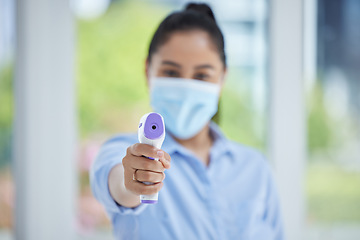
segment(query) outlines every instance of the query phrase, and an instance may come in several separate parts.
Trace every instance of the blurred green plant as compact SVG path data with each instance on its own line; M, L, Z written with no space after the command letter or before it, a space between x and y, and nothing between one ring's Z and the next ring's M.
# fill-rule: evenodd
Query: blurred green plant
M338 223L345 222L360 222L360 174L357 172L352 172L348 170L345 170L334 164L324 163L320 164L314 164L309 166L307 173L307 183L306 181L308 200L308 205L309 221L314 222L323 222L327 223L338 222Z
M150 110L146 83L144 66L147 54L147 49L153 33L160 22L169 11L166 7L142 1L122 1L113 3L106 14L100 18L92 21L78 21L78 42L77 46L78 66L77 78L78 82L78 96L80 129L81 135L85 137L94 132L104 132L111 133L131 130L135 131L138 120L143 113Z
M12 84L13 74L13 68L10 64L0 69L0 169L5 166L9 164L11 159L11 131L13 115L13 88Z
M326 107L324 101L324 95L322 87L319 82L310 90L307 96L307 107L308 111L307 115L308 117L307 121L308 127L307 126L308 146L309 154L311 155L317 152L321 151L325 151L331 147L333 143L335 138L335 134L333 129L334 123L332 119L327 112Z
M229 138L240 143L254 147L262 151L266 151L265 138L265 134L264 129L261 129L262 134L256 134L256 127L254 123L260 119L256 118L261 118L261 114L257 113L256 112L249 103L250 95L241 95L238 91L234 91L231 87L225 87L223 91L220 104L219 121L219 125L228 138ZM265 124L264 122L261 123Z

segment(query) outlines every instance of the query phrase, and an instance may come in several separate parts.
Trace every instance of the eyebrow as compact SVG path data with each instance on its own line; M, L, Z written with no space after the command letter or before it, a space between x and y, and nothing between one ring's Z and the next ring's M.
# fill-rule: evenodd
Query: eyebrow
M163 63L161 64L169 65L179 68L181 68L181 65L172 61L166 60L165 60L161 62Z
M183 67L179 64L175 62L169 60L165 60L161 62L163 63L162 64L166 65L170 65L178 68L182 68ZM206 68L214 69L214 67L212 65L208 64L202 64L204 65L199 65L195 67L195 69L199 69Z
M199 69L206 68L214 69L214 67L212 65L208 64L204 64L202 65L196 66L195 69Z

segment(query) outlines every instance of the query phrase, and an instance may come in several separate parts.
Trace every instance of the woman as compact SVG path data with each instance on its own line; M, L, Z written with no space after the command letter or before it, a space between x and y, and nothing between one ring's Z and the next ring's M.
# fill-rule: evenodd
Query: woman
M224 39L211 10L206 4L188 4L185 10L173 13L164 19L156 31L151 42L146 63L146 75L150 89L151 106L164 117L167 134L161 150L145 144L139 144L136 135L121 135L111 139L104 144L91 170L91 184L94 195L104 206L112 221L114 234L119 239L283 239L278 199L267 161L256 151L227 139L215 123L210 121L217 111L218 101L226 74L226 60L224 50ZM160 191L158 204L141 204L138 196L152 194ZM151 160L143 156L157 158L161 161ZM151 181L152 185L142 183Z

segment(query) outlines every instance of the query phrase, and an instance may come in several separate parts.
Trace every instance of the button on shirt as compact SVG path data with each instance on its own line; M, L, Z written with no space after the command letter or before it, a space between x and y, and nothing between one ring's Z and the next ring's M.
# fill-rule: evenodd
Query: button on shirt
M207 167L190 151L178 143L167 133L162 149L171 155L171 168L165 171L166 176L163 187L159 193L159 199L157 204L142 204L134 208L127 208L119 205L110 195L108 184L108 176L111 168L120 163L126 154L126 149L131 145L138 142L137 134L119 135L109 140L102 147L91 169L90 176L92 191L97 200L102 203L112 222L115 239L200 239L209 240L213 239L278 240L283 239L283 232L280 214L278 198L268 163L260 153L253 149L231 141L226 138L215 123L210 123L210 130L214 139L214 143L210 151L210 162Z

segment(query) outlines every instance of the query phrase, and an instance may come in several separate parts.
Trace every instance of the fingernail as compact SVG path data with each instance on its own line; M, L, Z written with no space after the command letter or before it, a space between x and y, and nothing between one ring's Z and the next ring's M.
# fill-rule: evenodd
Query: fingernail
M164 154L163 151L157 151L157 156L161 157L159 158L163 157Z

